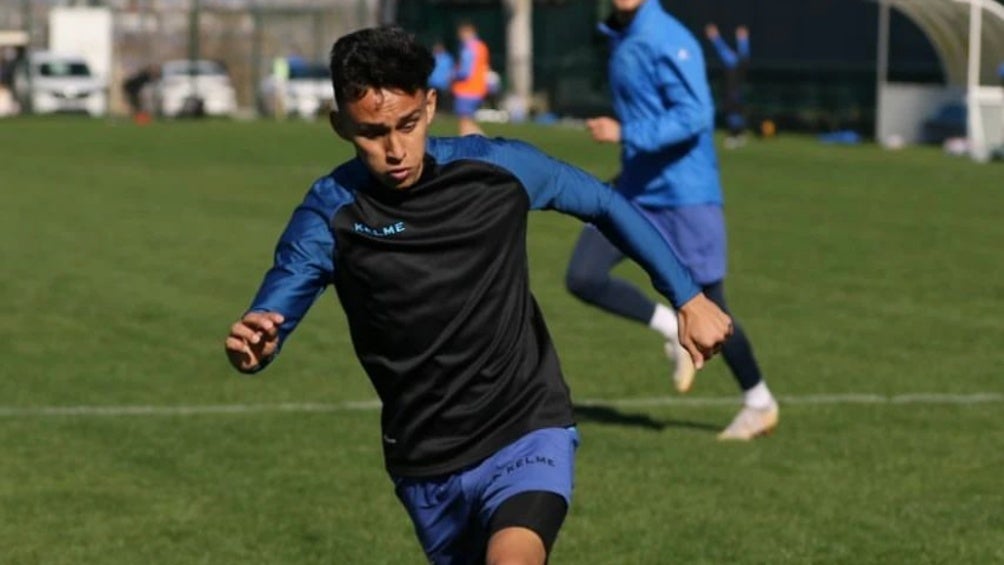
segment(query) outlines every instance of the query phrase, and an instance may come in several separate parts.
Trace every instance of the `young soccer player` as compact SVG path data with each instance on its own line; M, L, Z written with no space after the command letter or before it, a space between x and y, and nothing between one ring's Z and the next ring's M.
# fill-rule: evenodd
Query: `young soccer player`
M457 37L460 47L459 60L452 87L452 92L454 99L454 112L458 118L459 135L483 135L483 132L475 120L475 115L489 92L490 54L486 44L478 37L476 28L471 22L462 22L457 29Z
M441 41L437 41L433 46L432 51L434 58L434 67L428 79L428 86L437 91L437 99L439 107L446 107L452 104L452 94L451 90L454 79L455 68L456 66L454 58L449 52Z
M601 28L611 39L609 74L616 118L600 117L586 122L595 141L621 144L621 171L614 188L633 202L669 243L711 300L727 311L724 290L726 267L726 238L719 173L713 138L713 108L700 44L686 28L662 9L658 0L613 0L614 13ZM669 307L655 303L630 283L610 277L609 271L625 256L602 232L588 226L582 231L567 272L568 289L581 299L600 308L650 326L666 338L666 354L676 359L675 384L680 393L689 391L695 375L676 340L676 319ZM778 405L764 382L746 334L737 325L733 337L723 346L723 356L743 391L744 407L719 436L723 440L747 440L772 430L778 423Z
M527 214L532 209L554 209L590 221L650 272L656 286L678 309L681 341L699 365L713 354L731 331L731 319L703 295L658 233L625 199L579 169L550 158L527 144L475 136L435 139L426 136L436 108L436 92L426 87L433 56L409 35L394 27L356 31L336 41L331 54L331 71L338 110L330 116L335 132L354 146L357 156L316 181L292 216L276 247L275 259L247 313L233 324L224 344L231 364L241 372L257 372L270 363L321 292L330 284L335 287L347 317L355 352L383 403L381 420L386 467L428 558L435 563L544 563L566 514L570 499L577 437L570 398L551 339L529 287L526 240Z

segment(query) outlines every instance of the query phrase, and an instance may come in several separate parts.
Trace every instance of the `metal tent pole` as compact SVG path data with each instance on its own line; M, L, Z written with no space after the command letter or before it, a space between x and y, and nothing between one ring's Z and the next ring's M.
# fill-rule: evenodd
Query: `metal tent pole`
M197 101L200 97L197 91L197 76L196 61L198 60L200 52L200 22L201 0L191 0L189 19L189 38L188 47L189 69L188 67L191 94L190 94L192 109L196 108Z
M519 109L521 120L528 114L532 89L533 68L532 25L532 16L533 6L531 0L507 0L507 67L509 94L515 101L514 107Z
M33 113L33 96L34 98L33 81L32 45L33 37L33 12L31 4L31 0L22 0L23 18L23 26L27 36L24 48L25 63L27 66L26 79L27 95L24 101L23 113L27 114Z
M890 6L888 0L880 0L879 4L877 60L876 103L876 111L875 134L877 140L881 143L883 134L882 128L883 108L883 99L886 88L888 76L890 20Z
M982 8L979 2L970 0L969 21L969 40L967 82L967 123L971 157L978 161L985 161L989 159L989 152L986 146L986 138L984 134L979 93L980 88L982 19Z

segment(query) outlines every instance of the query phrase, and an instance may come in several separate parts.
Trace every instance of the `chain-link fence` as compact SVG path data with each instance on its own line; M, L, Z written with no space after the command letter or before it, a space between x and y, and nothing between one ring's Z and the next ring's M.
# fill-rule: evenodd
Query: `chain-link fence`
M237 92L238 102L242 107L254 107L257 87L262 77L268 74L274 57L298 56L308 60L323 61L333 41L348 31L373 24L374 14L368 2L356 0L328 1L322 6L303 2L299 3L261 2L250 6L243 2L205 3L200 10L156 8L151 1L142 6L116 11L115 21L119 79L144 65L192 56L219 61L225 65Z
M243 108L254 108L259 81L268 74L276 57L297 56L309 61L324 61L333 41L348 31L375 24L378 0L119 0L109 1L87 0L0 0L0 29L29 30L31 50L45 49L49 43L49 13L53 7L71 5L108 7L113 13L113 51L109 80L110 108L116 114L126 110L121 85L125 79L142 68L171 60L194 58L216 60L225 66L236 91L238 105Z

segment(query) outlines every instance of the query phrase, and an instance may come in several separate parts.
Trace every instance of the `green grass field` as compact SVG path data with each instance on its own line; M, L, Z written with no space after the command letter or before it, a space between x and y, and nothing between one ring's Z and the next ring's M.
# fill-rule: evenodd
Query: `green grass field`
M660 342L650 331L579 305L562 287L563 271L580 226L574 219L538 212L531 221L532 283L554 335L576 400L583 440L578 459L576 499L553 556L553 563L1004 563L1004 253L1004 167L974 165L924 148L891 153L870 146L839 148L792 136L721 154L730 231L730 303L752 338L773 390L783 398L781 427L774 436L746 445L719 445L714 435L735 413L736 388L720 360L701 373L690 404L645 402L673 397ZM315 403L331 407L375 398L354 357L334 292L322 297L274 367L251 379L230 371L221 349L227 327L245 308L269 262L276 237L312 180L348 156L349 150L318 123L178 123L139 128L124 123L59 119L0 122L0 524L0 564L421 563L421 552L382 467L376 409L224 411L228 407ZM579 130L493 127L488 132L523 138L604 178L616 170L616 150L595 145ZM100 414L94 407L224 407L193 413ZM77 414L53 413L51 407L90 406ZM642 283L641 271L627 264L619 272ZM951 395L896 403L911 394Z

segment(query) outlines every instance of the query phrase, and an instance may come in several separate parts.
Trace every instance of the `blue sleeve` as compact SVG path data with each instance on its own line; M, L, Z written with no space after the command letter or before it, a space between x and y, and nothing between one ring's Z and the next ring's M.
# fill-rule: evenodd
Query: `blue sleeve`
M324 179L315 184L302 203L296 208L275 249L274 264L266 274L248 311L269 311L281 313L285 319L279 330L279 348L300 322L316 299L333 279L335 246L334 238L328 223L339 203L332 200L330 179ZM272 359L266 359L257 369L263 369Z
M750 41L749 36L745 38L737 38L737 49L740 60L748 60L751 55Z
M580 169L550 157L528 144L514 141L494 141L493 161L517 176L528 193L531 209L553 209L592 223L612 242L649 274L655 288L677 308L686 303L701 291L664 238L622 195Z
M635 49L627 60L635 68L640 79L653 81L666 108L656 119L642 119L631 122L622 123L622 143L636 151L652 153L692 139L712 127L714 110L707 90L703 58L682 48L674 53L663 53L655 57L655 61L643 50Z
M473 69L474 59L474 51L469 46L465 45L462 48L460 55L460 60L455 77L455 80L463 80L469 77Z
M739 59L736 54L728 45L726 41L719 35L710 40L717 53L719 58L725 67L730 69L736 67L739 61ZM742 54L742 47L740 43L739 48Z

